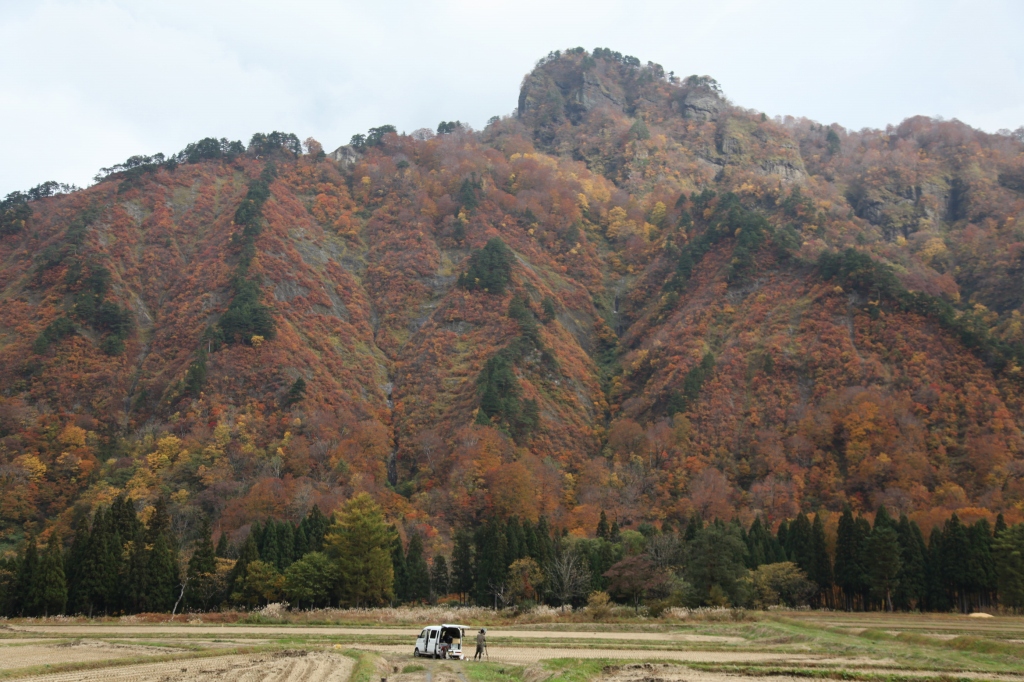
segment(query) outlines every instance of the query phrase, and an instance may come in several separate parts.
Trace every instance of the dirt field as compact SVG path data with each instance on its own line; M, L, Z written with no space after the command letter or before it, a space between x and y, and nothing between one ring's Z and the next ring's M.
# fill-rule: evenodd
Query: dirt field
M29 643L10 641L0 652L0 670L23 668L41 664L58 665L56 664L87 662L180 652L181 649L145 647L110 643L99 641L82 641L63 643L34 643L30 639Z
M201 682L216 680L225 682L267 680L278 682L347 682L354 664L353 659L343 655L323 652L308 652L300 651L250 655L239 655L104 668L95 670L39 675L26 678L38 682L106 681L119 682L165 682L169 680L180 680L186 682Z
M1024 682L1024 617L978 619L952 615L905 615L792 612L747 615L704 613L685 621L642 620L624 623L560 623L488 630L489 662L413 660L411 651L420 628L269 624L265 625L48 623L37 621L0 623L0 680L242 680L374 682L385 676L389 682L782 682L810 677L897 682L919 678L932 682L954 678Z

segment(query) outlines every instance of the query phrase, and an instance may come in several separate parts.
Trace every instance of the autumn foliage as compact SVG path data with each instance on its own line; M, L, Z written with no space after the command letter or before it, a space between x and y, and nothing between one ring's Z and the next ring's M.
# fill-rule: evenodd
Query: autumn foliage
M451 544L450 529L487 518L515 516L587 536L604 509L624 527L692 518L783 521L806 511L887 508L917 521L925 532L951 517L1019 520L1024 512L1024 283L1024 143L1015 134L985 134L956 121L914 118L884 130L849 131L800 119L773 119L729 104L711 78L681 79L608 50L550 54L524 82L518 112L475 132L463 125L399 135L387 126L334 154L287 134L257 135L249 146L208 139L173 157L122 164L85 191L4 200L0 242L0 534L10 549L29 531L69 535L77 520L125 493L143 516L164 496L176 532L190 538L203 516L239 543L254 521L302 519L314 504L328 513L359 493L372 495L403 533L421 533L430 554Z

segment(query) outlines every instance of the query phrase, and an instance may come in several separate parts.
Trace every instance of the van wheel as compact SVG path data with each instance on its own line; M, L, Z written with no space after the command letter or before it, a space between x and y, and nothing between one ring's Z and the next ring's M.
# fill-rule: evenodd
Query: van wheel
M420 653L418 647L414 649L413 657L416 658L420 657Z

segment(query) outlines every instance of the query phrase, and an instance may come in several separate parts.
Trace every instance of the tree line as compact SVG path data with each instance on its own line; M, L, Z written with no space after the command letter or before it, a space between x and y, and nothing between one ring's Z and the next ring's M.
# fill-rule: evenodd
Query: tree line
M635 529L622 529L602 512L593 538L576 537L552 528L546 519L492 518L468 528L454 528L451 553L428 556L423 537L413 530L405 543L373 499L365 494L352 498L330 519L315 506L298 524L273 519L253 524L245 540L233 548L223 532L215 545L209 522L204 520L193 543L183 551L175 538L165 502L157 502L143 524L131 499L121 496L91 519L80 518L68 543L52 532L45 546L28 537L16 558L0 561L0 611L6 616L89 615L256 607L284 599L297 608L445 602L523 609L541 603L565 607L614 600L656 615L669 606L736 606L760 608L781 605L856 610L970 611L995 607L1024 610L1024 524L1007 526L1000 515L993 526L983 519L968 525L954 515L925 538L917 524L903 515L895 519L881 506L871 521L846 509L839 520L832 548L821 515L784 521L774 530L759 517L748 528L735 521L704 521L697 514L680 526L641 524Z

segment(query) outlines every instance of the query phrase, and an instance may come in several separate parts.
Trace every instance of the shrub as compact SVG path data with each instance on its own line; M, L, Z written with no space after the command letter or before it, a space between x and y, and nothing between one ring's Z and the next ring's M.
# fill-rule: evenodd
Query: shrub
M741 580L750 588L751 601L754 607L762 609L783 604L793 607L806 604L808 599L817 591L817 586L807 579L805 572L791 561L760 565Z
M46 352L51 344L55 343L74 334L76 330L73 323L67 316L62 316L52 321L40 334L33 344L33 351L38 354Z
M468 290L481 290L492 294L503 295L511 279L512 268L515 258L514 254L500 238L495 237L488 241L485 247L473 253L469 259L469 268L458 278L458 285Z

